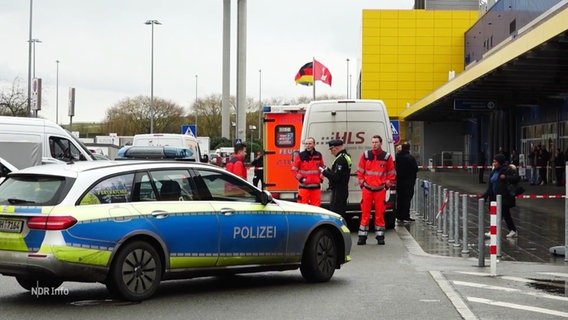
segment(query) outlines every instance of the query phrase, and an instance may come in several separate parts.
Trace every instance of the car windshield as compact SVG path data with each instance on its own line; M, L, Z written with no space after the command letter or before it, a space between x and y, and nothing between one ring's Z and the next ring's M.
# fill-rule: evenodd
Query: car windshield
M28 204L39 205L53 205L61 197L57 197L65 183L65 179L62 177L46 176L10 176L0 186L0 204L7 205L24 205Z

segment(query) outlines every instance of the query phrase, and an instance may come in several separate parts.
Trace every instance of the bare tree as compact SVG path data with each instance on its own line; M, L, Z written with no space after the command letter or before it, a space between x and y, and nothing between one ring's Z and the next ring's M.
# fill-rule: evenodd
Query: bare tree
M188 120L189 123L194 123L195 116L197 113L197 121L199 128L198 132L200 136L219 137L222 131L221 129L222 123L221 119L222 97L220 94L213 94L204 98L196 100L192 106L193 111ZM235 105L235 98L230 96L231 120L228 122L234 121Z
M11 87L7 89L3 89L0 93L0 115L15 116L28 116L27 109L27 99L26 95L23 90L20 86L20 82L17 77L13 82Z

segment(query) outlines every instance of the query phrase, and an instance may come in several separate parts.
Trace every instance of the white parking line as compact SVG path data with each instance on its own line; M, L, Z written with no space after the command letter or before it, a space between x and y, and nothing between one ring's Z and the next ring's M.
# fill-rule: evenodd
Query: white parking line
M563 301L568 301L568 297L553 295L548 294L539 292L530 292L517 289L490 285L470 282L458 281L452 281L453 285L458 285L478 288L492 290L518 293L520 294L533 296L537 297Z
M444 293L452 303L463 319L468 320L478 319L472 311L468 308L467 304L463 301L459 295L453 288L450 284L448 280L443 276L441 272L437 271L429 271L432 277L438 284Z
M547 272L541 272L538 274L548 275L558 277L564 277L568 278L568 273L563 273Z
M505 302L492 300L483 298L471 297L467 297L468 301L503 307L515 309L540 313L567 318L568 318L568 312L564 312L555 310L547 309L538 307L534 307Z
M456 273L458 273L462 274L478 276L486 277L490 276L493 277L495 276L489 273L472 272L468 271L456 271Z

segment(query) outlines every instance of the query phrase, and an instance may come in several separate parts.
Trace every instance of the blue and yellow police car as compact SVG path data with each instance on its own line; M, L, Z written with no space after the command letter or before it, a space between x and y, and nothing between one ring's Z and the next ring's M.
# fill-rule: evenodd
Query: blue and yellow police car
M96 282L104 283L111 294L124 300L137 301L147 299L155 293L161 281L215 275L298 269L308 282L322 282L330 280L336 270L350 260L351 240L349 230L340 216L322 208L273 199L268 192L257 189L248 182L216 166L195 162L154 160L150 161L103 161L37 166L11 173L0 185L0 274L14 277L23 288L30 290L36 286L57 288L63 281Z

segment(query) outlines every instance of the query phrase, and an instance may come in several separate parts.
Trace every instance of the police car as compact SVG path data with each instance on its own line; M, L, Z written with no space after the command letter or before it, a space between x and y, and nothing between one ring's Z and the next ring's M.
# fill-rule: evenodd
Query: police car
M113 296L132 301L150 298L163 280L275 270L300 269L302 276L309 282L327 282L339 267L350 260L351 240L349 231L340 216L322 208L272 199L270 193L259 190L246 181L216 166L194 162L133 160L129 161L104 161L38 166L11 173L0 185L0 274L14 277L21 286L28 290L38 287L55 289L64 281L103 282Z

